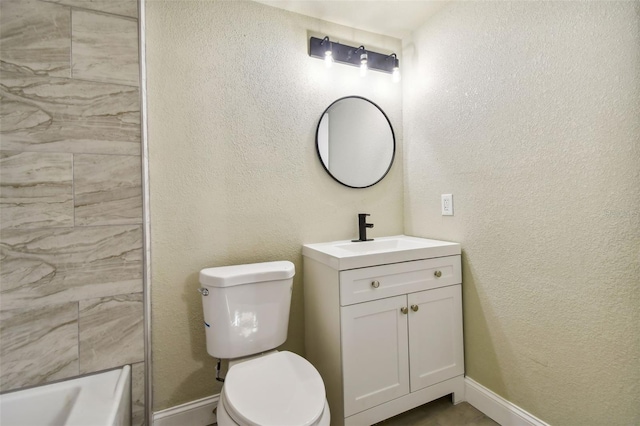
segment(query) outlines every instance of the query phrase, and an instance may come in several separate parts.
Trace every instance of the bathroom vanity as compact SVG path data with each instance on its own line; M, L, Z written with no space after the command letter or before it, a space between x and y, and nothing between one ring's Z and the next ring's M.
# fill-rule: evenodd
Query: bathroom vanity
M303 246L306 350L307 358L321 374L325 384L333 425L370 425L448 394L454 394L454 404L464 399L464 370L462 321L460 244L405 236L393 236L366 242L341 241Z

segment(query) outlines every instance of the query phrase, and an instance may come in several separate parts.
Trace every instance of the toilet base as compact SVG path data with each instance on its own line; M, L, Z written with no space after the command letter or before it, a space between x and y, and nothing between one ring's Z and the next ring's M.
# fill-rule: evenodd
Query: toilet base
M223 398L221 393L216 409L217 425L222 426L241 426L233 420L228 413L224 405ZM325 405L322 416L318 420L313 426L330 426L330 411L328 403L325 398Z

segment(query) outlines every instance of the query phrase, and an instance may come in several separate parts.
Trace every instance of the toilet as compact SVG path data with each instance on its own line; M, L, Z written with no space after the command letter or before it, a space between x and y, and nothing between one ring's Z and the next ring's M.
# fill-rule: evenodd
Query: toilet
M279 352L274 349L286 341L295 266L289 261L270 262L209 268L200 271L200 279L206 337L207 352L215 358L229 360L229 368L224 381L216 411L218 425L223 426L328 426L330 422L330 412L326 398L324 383L318 372L307 360L296 354L286 351Z

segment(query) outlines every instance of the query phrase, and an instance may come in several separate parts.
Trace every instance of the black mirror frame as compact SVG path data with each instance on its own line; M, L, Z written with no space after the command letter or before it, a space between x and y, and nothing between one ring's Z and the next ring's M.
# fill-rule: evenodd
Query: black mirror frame
M395 160L396 146L395 132L391 123L387 115L377 104L370 100L361 96L353 95L340 98L331 103L323 112L321 115L316 128L316 133L315 137L316 141L316 153L321 164L327 173L337 182L347 187L355 189L361 189L368 188L377 184L388 174ZM387 169L379 179L371 184L366 186L352 186L345 183L336 178L329 170L323 161L320 152L318 137L321 122L324 116L334 104L335 104L341 100L355 98L363 100L373 105L382 113L388 124L392 135L393 149L392 156Z

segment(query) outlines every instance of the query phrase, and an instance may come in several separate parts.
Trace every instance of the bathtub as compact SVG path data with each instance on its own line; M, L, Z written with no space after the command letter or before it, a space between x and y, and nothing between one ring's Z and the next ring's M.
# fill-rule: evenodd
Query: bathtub
M130 365L123 368L93 375L0 395L0 425L6 426L130 426L131 398L131 382Z

